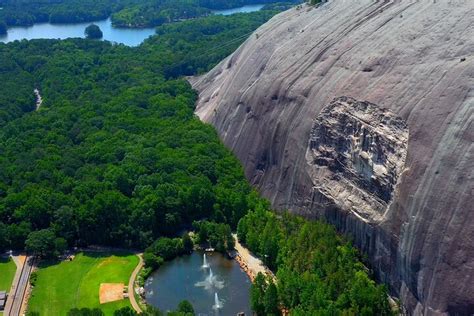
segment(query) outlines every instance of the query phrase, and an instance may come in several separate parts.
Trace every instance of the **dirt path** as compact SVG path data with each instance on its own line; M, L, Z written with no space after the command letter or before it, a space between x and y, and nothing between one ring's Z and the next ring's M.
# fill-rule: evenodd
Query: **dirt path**
M144 264L142 254L137 254L137 255L139 259L139 262L137 266L132 273L129 280L128 287L128 292L130 301L133 308L137 313L142 313L142 310L137 302L135 298L134 283L135 285L136 278L139 272L143 266Z
M275 280L274 274L265 266L261 260L254 255L238 241L236 234L233 234L235 241L235 248L237 252L236 260L244 271L245 271L252 281L252 283L254 279L259 272L263 273L265 275L270 276Z

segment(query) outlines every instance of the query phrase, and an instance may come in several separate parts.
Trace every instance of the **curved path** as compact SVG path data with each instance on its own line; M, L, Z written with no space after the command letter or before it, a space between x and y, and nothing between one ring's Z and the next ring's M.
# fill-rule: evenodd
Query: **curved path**
M141 253L136 255L139 257L139 262L137 266L132 273L129 280L128 287L128 292L130 301L133 308L137 313L142 313L142 310L136 300L135 295L134 286L136 279L137 276L144 264L142 255Z

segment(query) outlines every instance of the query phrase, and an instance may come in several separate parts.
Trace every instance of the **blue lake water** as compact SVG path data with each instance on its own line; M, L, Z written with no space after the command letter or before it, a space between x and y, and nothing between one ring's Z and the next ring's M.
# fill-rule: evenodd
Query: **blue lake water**
M251 12L258 11L263 8L264 4L256 4L252 5L247 5L240 7L231 9L221 10L214 10L213 12L214 14L223 15L229 15L237 13L247 13Z
M40 23L25 27L13 27L8 29L8 34L4 36L0 36L0 42L7 43L12 41L25 39L29 40L34 39L55 39L78 38L85 38L84 30L92 22L85 23L63 24ZM128 46L137 46L150 36L155 34L155 28L134 29L120 28L116 28L112 27L111 19L109 19L93 22L93 23L99 26L103 33L103 40L124 44ZM257 11L261 9L264 5L248 5L238 8L226 10L218 10L212 12L215 14L228 15L236 13L241 13Z
M85 28L92 23L88 22L86 23L64 24L38 23L28 27L13 27L8 29L8 34L5 36L0 36L0 42L6 43L17 40L28 39L26 40L45 38L50 39L85 38L84 32ZM155 28L135 29L116 28L112 27L111 19L109 19L93 22L95 24L99 26L103 33L103 40L107 40L113 42L122 43L128 46L137 46L150 36L155 34Z

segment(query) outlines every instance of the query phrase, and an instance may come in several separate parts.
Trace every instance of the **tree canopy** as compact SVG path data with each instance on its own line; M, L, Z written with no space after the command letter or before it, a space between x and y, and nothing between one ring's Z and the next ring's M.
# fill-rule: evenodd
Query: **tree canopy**
M265 261L276 273L277 281L276 285L262 275L257 276L251 290L251 302L253 310L259 315L280 315L275 306L288 309L292 315L392 315L385 287L377 284L369 277L368 271L361 262L358 252L342 237L337 234L333 226L319 221L309 221L293 215L285 214L279 216L266 210L265 204L260 204L239 221L238 228L238 238Z
M167 23L208 16L216 9L226 9L238 7L249 4L278 3L278 0L158 0L103 0L99 1L93 0L63 0L47 1L25 0L20 1L12 0L3 0L0 12L0 21L9 26L26 26L41 22L62 23L73 23L97 21L111 16L113 25L119 27L137 28L158 26ZM300 3L300 0L288 0L289 3Z
M91 24L85 28L85 34L87 38L92 39L99 39L103 37L103 34L100 28L95 24Z
M211 55L203 53L236 37L240 38L272 16L269 11L230 17L211 17L160 28L158 36L135 48L103 42L76 39L23 41L0 45L0 134L0 238L3 248L23 249L31 232L45 230L65 240L69 246L86 246L90 244L145 248L161 236L174 236L197 220L205 218L226 223L233 228L249 208L251 189L245 178L240 163L222 144L211 126L201 123L193 114L196 95L187 82L174 77L207 69L241 43L236 41ZM35 111L34 88L40 88L44 104L39 111ZM193 29L192 35L182 31Z

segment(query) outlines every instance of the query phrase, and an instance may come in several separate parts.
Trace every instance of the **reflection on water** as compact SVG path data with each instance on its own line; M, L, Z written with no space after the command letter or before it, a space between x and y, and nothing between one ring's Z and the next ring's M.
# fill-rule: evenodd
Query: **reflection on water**
M152 275L145 283L146 299L148 303L159 308L164 311L175 310L180 301L185 299L191 302L197 314L202 316L209 315L235 315L240 312L245 312L246 315L251 315L249 298L250 280L234 260L230 260L217 253L207 254L205 258L202 252L197 251L189 256L183 256L165 264L156 271Z

